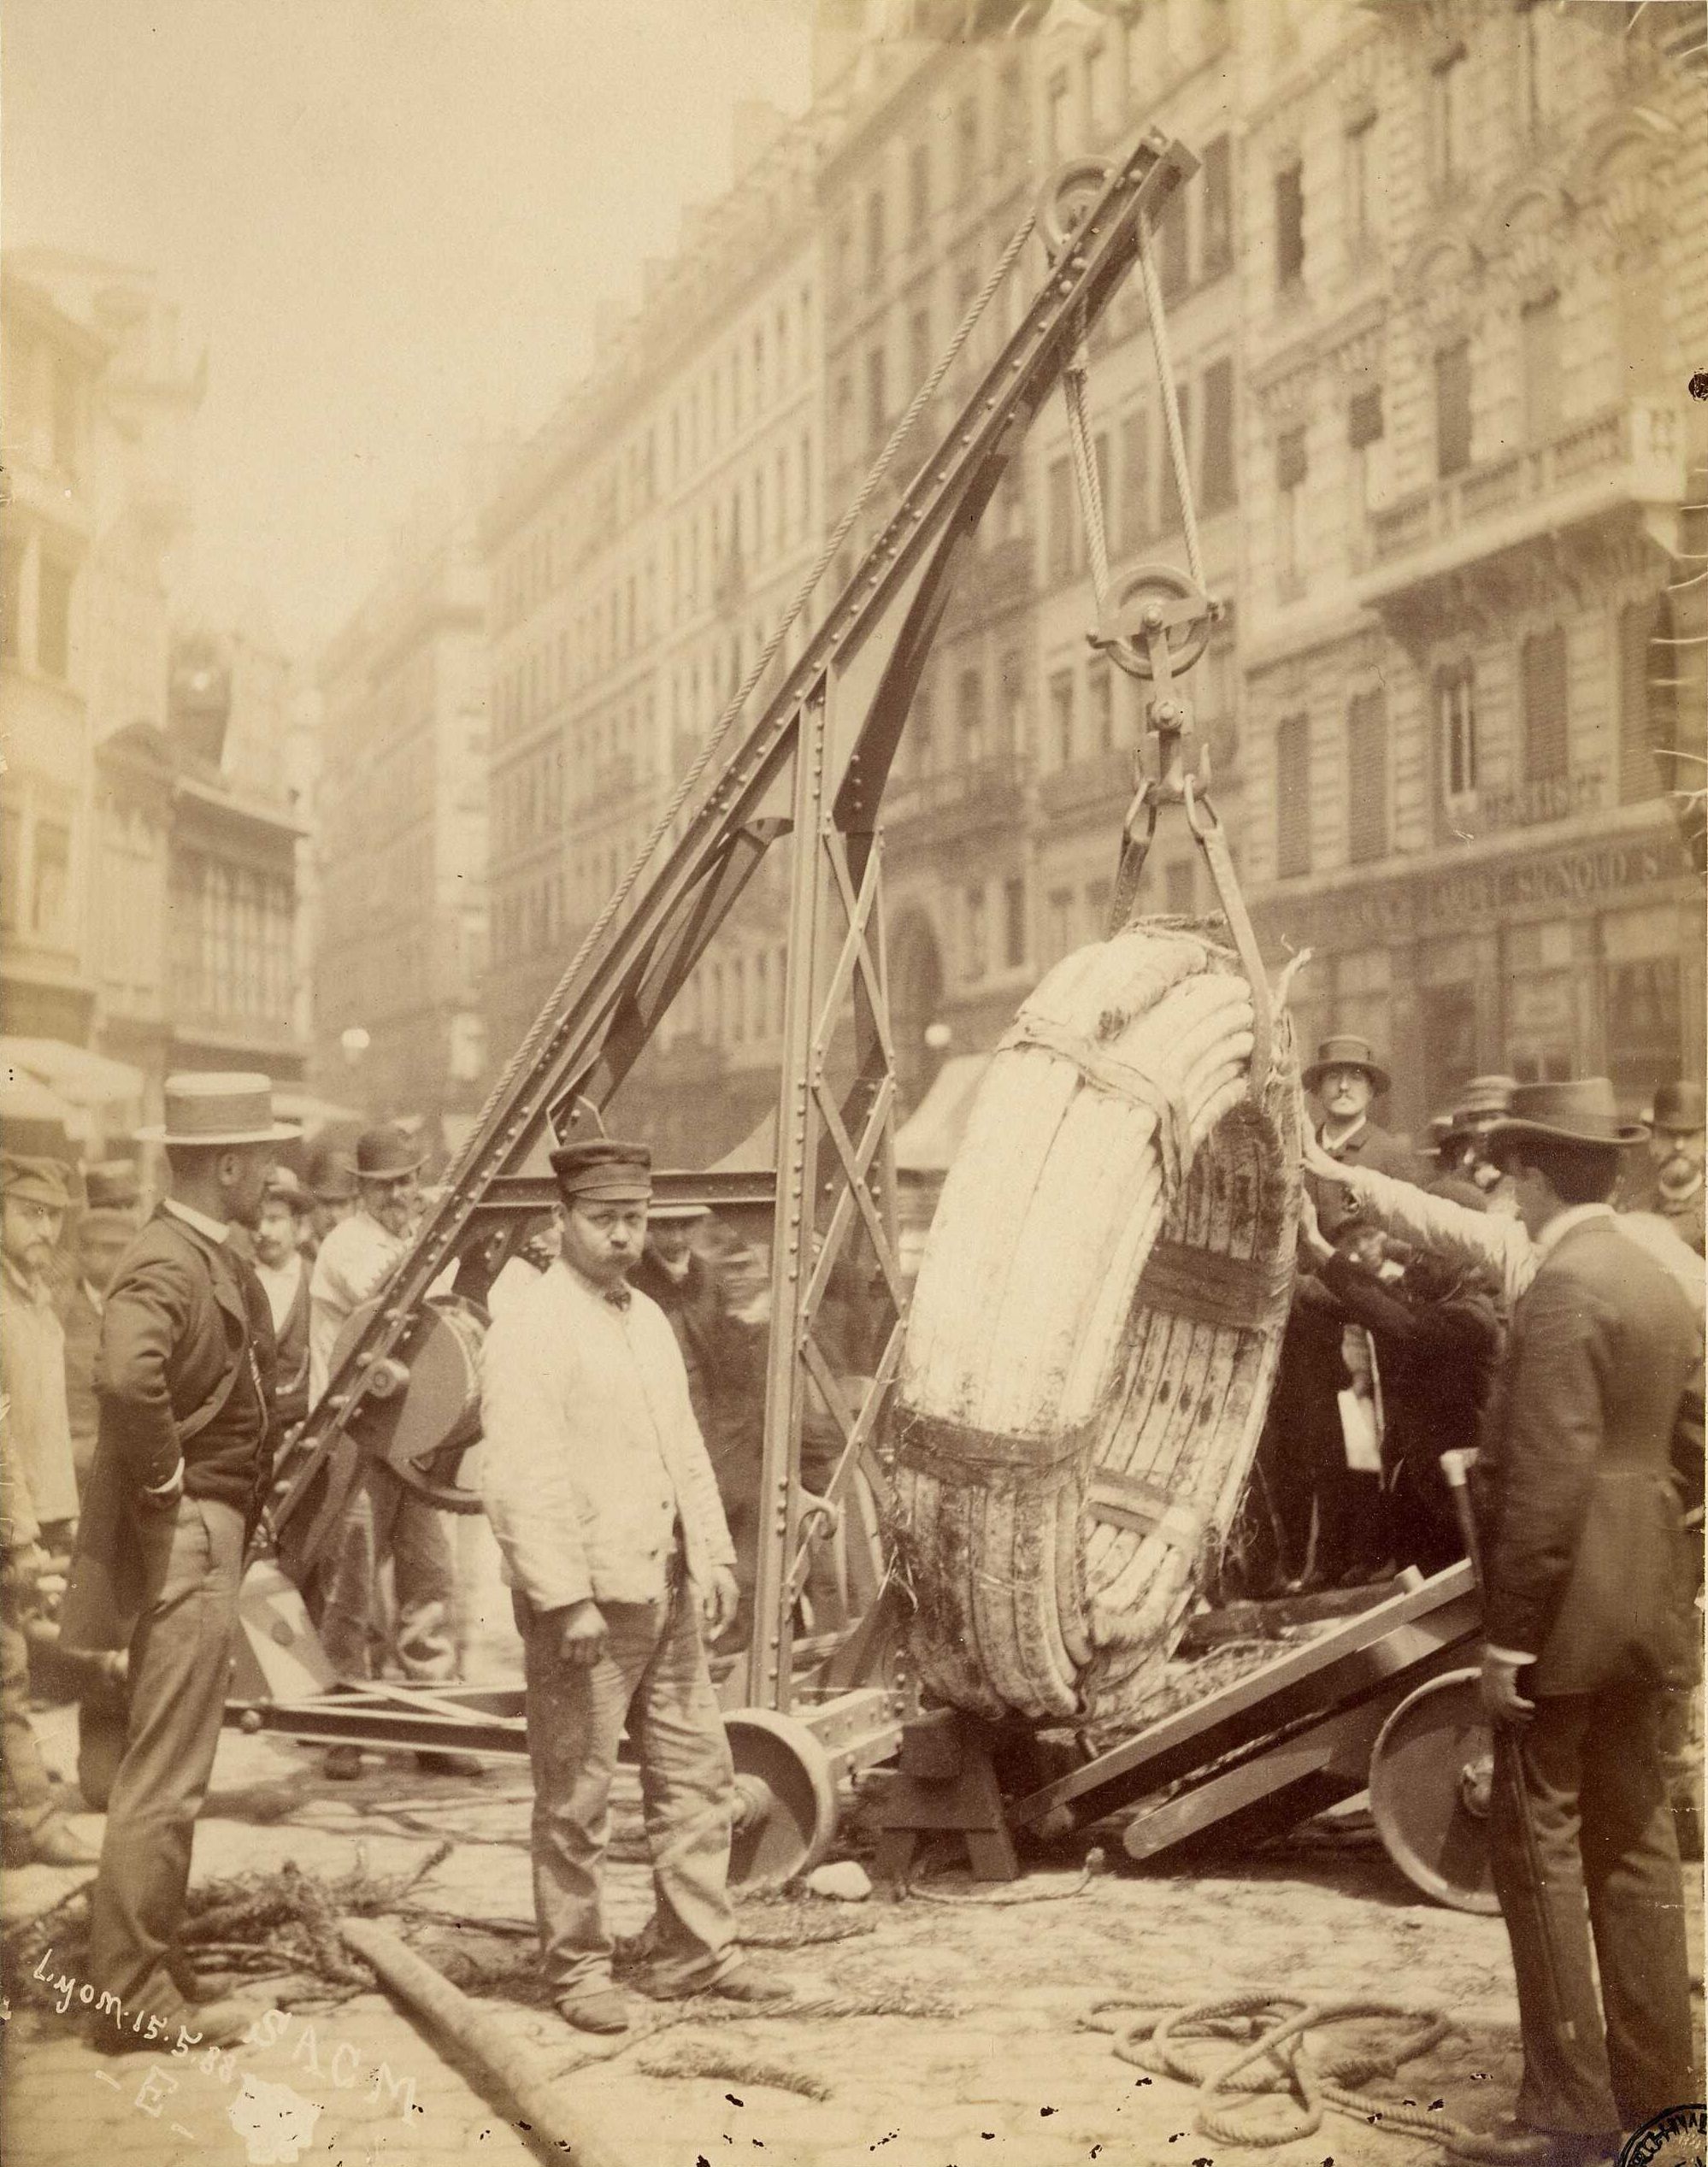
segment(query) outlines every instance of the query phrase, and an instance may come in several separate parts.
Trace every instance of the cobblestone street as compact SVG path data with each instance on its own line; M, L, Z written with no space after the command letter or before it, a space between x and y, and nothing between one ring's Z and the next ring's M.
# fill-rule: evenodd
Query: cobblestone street
M1516 2014L1502 1925L1415 1900L1379 1850L1352 1830L1337 1839L1312 1835L1239 1873L1034 1872L1013 1890L973 1892L951 1871L904 1903L809 1904L810 1927L847 1938L753 1953L801 1991L886 2014L762 2017L711 2000L662 2006L633 1996L633 2029L620 2040L593 2042L520 2001L496 2004L566 2105L632 2167L687 2167L739 2154L829 2167L881 2157L892 2167L1060 2167L1093 2158L1116 2167L1169 2167L1172 2162L1395 2167L1439 2156L1417 2139L1331 2117L1321 2133L1277 2149L1214 2144L1193 2133L1192 2088L1128 2065L1086 2022L1105 1999L1157 2005L1273 1990L1328 2000L1365 1996L1446 2010L1453 2033L1376 2092L1486 2129L1499 2123L1517 2081ZM83 2041L74 2011L20 2008L14 1981L5 2145L10 2167L162 2167L195 2156L212 2166L300 2158L425 2167L562 2156L459 2072L442 2043L379 1993L272 2016L266 2041L227 2055L97 2057ZM197 1881L296 1864L328 1880L362 1861L377 1876L419 1866L442 1833L455 1847L412 1893L422 1909L468 1922L433 1948L532 1951L531 1940L504 1931L530 1918L525 1775L495 1765L483 1781L430 1781L405 1761L372 1761L360 1787L326 1783L315 1757L287 1743L227 1734L197 1852ZM8 1923L56 1904L85 1877L36 1868L12 1877ZM649 1905L644 1870L623 1863L614 1870L615 1930L637 1931ZM800 1910L753 1903L743 1909L744 1930L769 1942ZM1259 2126L1280 2110L1273 2099L1244 2110ZM50 1718L50 1748L63 1763L68 1737ZM274 2000L263 1979L244 1990L262 2008Z

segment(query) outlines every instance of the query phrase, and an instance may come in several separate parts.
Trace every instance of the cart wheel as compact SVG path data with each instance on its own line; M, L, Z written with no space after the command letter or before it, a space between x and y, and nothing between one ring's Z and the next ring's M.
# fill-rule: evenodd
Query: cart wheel
M835 1785L827 1756L813 1732L798 1719L768 1710L748 1708L728 1712L723 1719L736 1770L737 1814L732 1836L729 1882L737 1888L781 1883L807 1871L822 1858L835 1831L838 1811Z
M1478 1670L1465 1668L1429 1680L1412 1692L1387 1719L1372 1752L1368 1787L1375 1824L1390 1858L1413 1885L1441 1904L1468 1911L1493 1914L1500 1908L1493 1889L1487 1828L1493 1764L1493 1738L1478 1697Z

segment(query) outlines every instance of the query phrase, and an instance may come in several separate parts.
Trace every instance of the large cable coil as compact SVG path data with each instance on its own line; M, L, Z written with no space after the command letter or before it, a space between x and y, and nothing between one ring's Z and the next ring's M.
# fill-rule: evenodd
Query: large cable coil
M984 1075L928 1240L909 1320L893 1425L895 1540L915 1599L913 1653L927 1689L950 1704L981 1714L1119 1721L1151 1662L1169 1652L1236 1512L1263 1419L1290 1297L1301 1116L1296 1055L1284 1013L1278 1019L1268 1077L1252 1092L1253 996L1235 956L1195 928L1160 921L1134 925L1061 961L1023 1006Z

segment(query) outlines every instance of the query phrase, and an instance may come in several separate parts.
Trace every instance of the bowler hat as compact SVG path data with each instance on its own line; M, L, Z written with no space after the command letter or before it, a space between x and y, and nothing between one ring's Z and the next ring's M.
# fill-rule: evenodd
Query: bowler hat
M133 1211L141 1204L140 1173L133 1160L117 1159L89 1165L83 1173L88 1209L123 1213Z
M1666 1133L1689 1134L1703 1130L1708 1124L1708 1110L1705 1110L1705 1092L1702 1084L1685 1079L1664 1083L1655 1091L1651 1125L1654 1129Z
M551 1153L551 1164L563 1200L632 1202L646 1201L651 1196L651 1151L645 1145L605 1139L591 1139L557 1148Z
M348 1157L328 1151L319 1155L310 1166L308 1186L314 1200L326 1204L353 1202L358 1194L353 1163Z
M1517 1080L1508 1075L1493 1074L1470 1078L1453 1109L1452 1120L1455 1129L1473 1131L1504 1116L1511 1108Z
M268 1175L265 1187L266 1198L284 1202L295 1216L303 1216L309 1210L312 1200L292 1169L281 1165L274 1167Z
M1369 1041L1354 1033L1332 1034L1320 1043L1316 1061L1305 1069L1300 1081L1306 1090L1316 1091L1323 1074L1334 1068L1352 1068L1366 1074L1375 1093L1385 1093L1390 1089L1391 1077L1375 1059Z
M1493 1151L1503 1143L1530 1135L1581 1145L1627 1147L1644 1141L1648 1133L1642 1124L1619 1122L1613 1085L1607 1077L1515 1085L1510 1114L1493 1123L1487 1132L1487 1145Z
M68 1210L72 1202L68 1169L61 1160L5 1152L0 1154L0 1193L22 1202L32 1202L61 1211Z
M427 1157L425 1147L395 1124L386 1123L367 1129L356 1139L355 1168L356 1179L395 1179L419 1170Z
M270 1078L255 1072L196 1072L168 1075L164 1084L164 1122L136 1132L138 1141L186 1147L209 1148L292 1140L301 1134L298 1126L273 1119Z

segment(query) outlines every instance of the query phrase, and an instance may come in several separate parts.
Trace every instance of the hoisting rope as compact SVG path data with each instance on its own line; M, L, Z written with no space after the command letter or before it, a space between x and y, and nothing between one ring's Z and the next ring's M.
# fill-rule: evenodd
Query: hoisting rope
M767 643L718 719L703 747L680 780L642 845L593 922L531 1028L504 1066L445 1179L453 1192L470 1175L483 1151L489 1122L522 1074L537 1062L583 969L725 744L726 739L921 415L936 394L990 302L1003 284L1034 228L1035 215L1028 215L1019 225L969 306L928 378L920 387L875 458L857 493L822 549Z
M1540 2162L1546 2149L1540 2137L1511 2138L1476 2130L1415 2102L1382 2099L1361 2089L1376 2076L1394 2078L1400 2066L1430 2051L1454 2029L1450 2019L1440 2010L1376 1999L1355 1999L1312 2003L1298 1995L1257 1991L1165 2010L1122 1999L1101 2001L1082 2022L1085 2029L1112 2035L1115 2054L1134 2067L1199 2088L1193 2127L1208 2138L1229 2146L1272 2148L1310 2136L1320 2129L1329 2107L1371 2128L1431 2141L1464 2158L1504 2164ZM1405 2027L1391 2044L1328 2051L1308 2037L1336 2024L1373 2020ZM1249 2105L1259 2097L1286 2098L1291 2111L1266 2123L1253 2123ZM1213 2067L1202 2050L1204 2041L1231 2040L1243 2050Z

